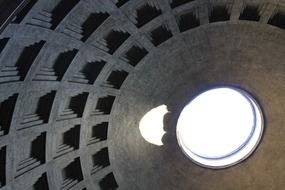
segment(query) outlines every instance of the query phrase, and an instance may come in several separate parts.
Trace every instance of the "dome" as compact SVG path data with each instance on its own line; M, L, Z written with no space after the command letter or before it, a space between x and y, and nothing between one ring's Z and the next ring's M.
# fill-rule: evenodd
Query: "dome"
M283 190L285 174L285 155L283 150L285 129L283 125L284 120L285 69L283 65L285 53L285 1L237 0L60 0L34 0L0 1L0 190L32 189L37 190L98 190L133 190L241 190ZM180 114L184 107L200 93L218 86L228 86L248 92L262 114L264 129L259 144L249 155L234 166L216 169L201 166L184 154L177 138L177 126Z

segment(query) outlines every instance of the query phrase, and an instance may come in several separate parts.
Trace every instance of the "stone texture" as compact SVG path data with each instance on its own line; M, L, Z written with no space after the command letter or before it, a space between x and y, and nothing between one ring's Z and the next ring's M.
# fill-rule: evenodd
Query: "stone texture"
M265 1L224 0L218 1L200 0L188 1L176 7L171 6L172 0L118 0L96 1L91 0L73 1L69 7L70 1L48 0L38 0L22 19L17 19L10 23L0 35L0 190L29 189L77 189L82 190L101 189L105 190L114 189L168 190L181 189L209 190L244 189L278 190L284 187L285 170L284 139L284 114L285 72L283 63L285 52L285 36L283 27L266 24L276 11L282 13L285 9L285 1ZM175 127L179 113L192 97L210 87L226 84L233 85L250 92L260 104L265 116L265 132L261 143L252 156L236 166L222 170L212 170L199 167L186 158L178 146L175 133ZM139 122L148 111L160 105L166 105L169 111L164 117L164 128L167 133L163 138L164 146L160 147L147 143L142 137L139 130ZM162 12L137 28L137 11L147 4ZM238 19L242 9L247 5L258 7L260 18L259 22ZM231 18L221 22L208 22L212 7L223 6ZM194 15L191 19L200 21L188 28L185 21L184 26L187 30L180 32L180 16L190 12ZM144 48L146 52L142 57L133 52L132 57L140 57L136 64L130 64L131 59L126 54L134 47ZM105 16L102 20L89 28L86 20L94 13ZM97 64L103 62L104 66L99 71L94 71L95 78L89 77L95 67L85 67L89 64ZM101 126L102 122L106 124L108 131L93 130L93 126ZM169 32L162 32L157 35L151 35L161 25ZM113 73L124 73L123 76L114 77ZM130 35L123 38L117 33ZM31 59L34 52L38 53ZM91 34L86 36L87 30Z

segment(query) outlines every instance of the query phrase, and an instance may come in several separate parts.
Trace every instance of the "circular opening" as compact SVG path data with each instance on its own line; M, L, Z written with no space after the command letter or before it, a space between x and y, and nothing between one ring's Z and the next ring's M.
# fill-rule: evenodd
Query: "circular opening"
M223 168L231 166L238 163L248 157L253 152L260 140L263 130L263 116L260 108L254 99L246 92L240 89L229 87L219 87L204 92L195 97L190 103L186 105L180 114L177 125L177 138L180 146L184 153L197 164L211 168Z

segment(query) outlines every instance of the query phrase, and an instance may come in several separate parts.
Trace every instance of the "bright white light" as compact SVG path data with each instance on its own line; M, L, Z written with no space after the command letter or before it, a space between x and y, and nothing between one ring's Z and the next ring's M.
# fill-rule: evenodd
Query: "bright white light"
M246 158L251 153L258 143L260 139L263 130L262 115L259 108L254 101L246 92L237 89L224 87L222 88L217 88L204 92L195 98L184 108L179 117L177 127L177 136L179 144L186 155L196 162L207 167L220 168L232 165Z
M144 116L141 120L139 126L140 132L144 139L150 143L158 146L162 146L163 145L162 140L163 135L166 133L163 128L164 128L163 122L164 116L168 111L166 105L161 105L151 110L146 114Z

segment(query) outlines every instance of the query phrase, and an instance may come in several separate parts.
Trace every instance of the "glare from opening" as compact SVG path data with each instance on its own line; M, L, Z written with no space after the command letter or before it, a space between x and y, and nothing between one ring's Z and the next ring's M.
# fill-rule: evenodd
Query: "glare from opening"
M201 94L195 98L187 105L183 109L179 117L177 125L177 136L179 144L185 154L198 164L206 167L215 168L224 168L236 164L250 155L257 145L260 140L263 129L263 121L260 109L256 103L249 94L242 90L233 88L222 87L209 90Z
M162 146L163 144L162 139L165 133L163 119L164 121L164 115L168 112L167 107L166 105L162 105L155 108L154 108L145 114L143 118L141 120L139 125L139 129L142 136L146 141L150 143L158 146Z

